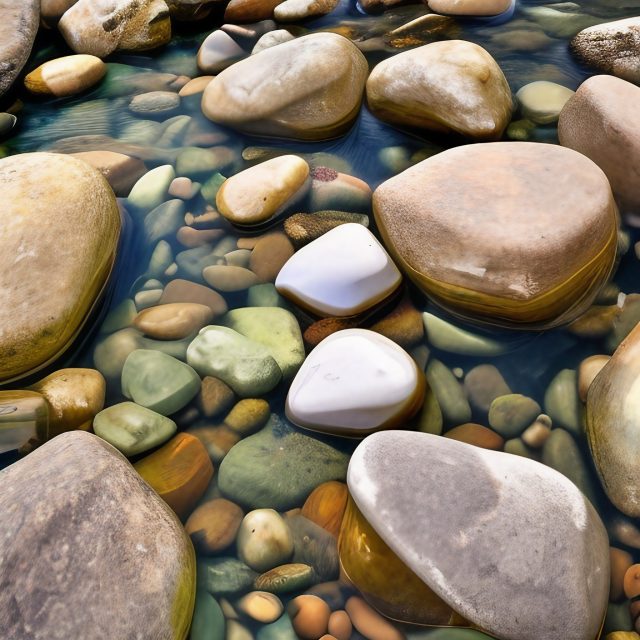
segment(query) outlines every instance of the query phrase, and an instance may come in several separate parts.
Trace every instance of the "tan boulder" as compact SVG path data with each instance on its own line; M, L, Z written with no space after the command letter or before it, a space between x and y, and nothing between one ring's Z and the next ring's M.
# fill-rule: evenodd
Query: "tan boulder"
M395 124L448 133L453 132L477 140L498 140L511 119L513 101L508 83L497 63L487 51L474 43L458 40L431 43L396 55L385 60L376 66L369 77L366 87L368 104L372 112L381 119Z
M638 125L638 115L640 111L640 88L624 80L606 75L598 75L590 78L582 84L574 95L565 105L560 115L558 130L560 143L585 155L595 162L606 174L623 210L637 210L640 205L640 131Z
M344 132L351 124L357 115L360 105L368 68L365 58L355 45L347 39L334 33L314 33L264 50L225 69L209 83L204 92L202 106L204 114L213 121L253 134L314 140L334 137Z
M164 0L78 0L61 18L58 26L67 43L75 52L94 55L103 58L116 51L142 51L156 48L168 42L171 36L171 26L168 6Z
M58 97L63 97L77 94L87 90L99 82L107 72L107 66L101 59L95 56L84 54L78 54L63 57L48 61L38 67L26 76L24 82L27 89L32 93Z
M78 334L106 284L114 263L120 232L120 215L113 191L99 172L85 163L69 156L46 153L28 153L9 157L0 161L0 190L4 204L0 217L0 290L12 304L0 304L0 383L20 378L44 367L64 352Z
M586 157L558 146L536 143L512 142L461 146L435 155L382 184L373 195L374 213L385 244L407 275L432 299L455 314L494 324L530 328L566 324L588 308L614 268L617 239L617 212L609 184L603 172Z

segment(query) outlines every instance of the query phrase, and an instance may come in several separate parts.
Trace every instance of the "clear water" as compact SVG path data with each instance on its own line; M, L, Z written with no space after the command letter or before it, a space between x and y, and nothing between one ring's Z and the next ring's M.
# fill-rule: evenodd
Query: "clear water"
M362 13L354 4L345 2L329 16L304 24L310 32L339 27L357 42L372 65L406 47L444 38L457 38L472 41L486 48L498 61L514 92L533 80L552 80L574 89L592 73L575 60L568 51L569 36L580 28L549 27L536 18L535 9L544 5L534 0L519 0L515 14L508 22L485 20L458 20L454 29L433 35L417 32L404 36L389 36L389 32L426 12L424 5L404 6L373 17ZM131 124L141 120L126 108L133 92L126 87L151 71L198 76L195 59L200 42L220 23L213 18L178 32L169 46L151 55L118 55L109 60L111 67L107 80L91 92L72 99L36 100L25 96L18 132L0 147L5 154L61 148L60 140L79 135L106 135L118 140ZM346 165L348 172L365 180L373 188L397 172L383 162L381 152L389 147L400 147L406 157L425 157L461 141L397 130L373 118L364 105L354 127L340 139L311 143L252 138L219 128L201 117L198 100L183 100L180 114L190 115L200 122L202 131L219 131L226 145L240 153L247 147L282 148L295 152L331 154ZM513 391L530 396L542 404L549 381L563 368L576 369L581 360L590 355L608 352L604 339L579 339L562 328L545 332L520 334L504 333L512 346L508 353L495 358L474 358L432 350L433 355L453 369L458 368L465 372L480 363L495 363ZM56 364L56 369L66 366L93 366L92 357L100 323L110 308L132 294L146 269L153 246L145 246L142 232L132 222L127 228L108 295L99 314L92 320L72 351ZM578 4L564 2L556 7L567 14L567 22L575 15L592 17L591 24L638 15L640 0L589 0ZM635 229L628 228L631 249L622 257L614 281L625 294L640 292L640 266L632 248L639 236ZM44 60L68 53L62 42L52 33L39 36L30 65L34 67ZM175 159L175 150L150 148L146 163L149 169ZM530 139L557 144L556 129L552 126L538 127ZM417 308L441 314L415 289L410 290ZM284 394L283 390L268 398L273 411L282 412ZM126 82L113 82L115 64L128 65ZM244 294L228 295L229 308L245 306ZM108 403L123 401L118 385L108 388ZM606 523L615 515L607 510L607 500L600 494L600 512ZM535 49L531 42L546 30L546 43ZM509 40L507 33L525 30L532 35ZM15 461L16 455L0 456L0 467ZM591 464L585 441L579 442L586 463ZM174 254L185 248L172 241ZM474 414L474 420L481 423L486 420ZM600 488L594 473L594 485Z

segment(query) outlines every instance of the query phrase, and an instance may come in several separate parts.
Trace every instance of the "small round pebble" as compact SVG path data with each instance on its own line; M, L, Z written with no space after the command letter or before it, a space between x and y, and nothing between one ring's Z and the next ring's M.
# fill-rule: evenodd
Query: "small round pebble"
M630 599L634 598L640 595L640 564L634 564L629 567L625 573L623 583L624 593L627 598Z
M530 426L525 429L521 436L524 443L528 446L534 448L541 448L550 436L552 423L551 419L545 414L540 414Z
M456 440L487 449L496 450L502 450L504 443L504 438L490 429L482 425L471 423L467 423L453 428L443 436Z
M610 567L611 577L609 598L611 602L617 602L622 600L625 596L624 581L626 573L633 563L633 559L630 553L621 549L614 547L610 547Z
M403 634L365 602L363 599L357 596L352 596L346 603L345 608L356 630L369 640L404 640Z
M541 413L541 409L537 401L520 394L509 394L495 399L492 403L489 410L489 425L505 438L512 438L520 435L535 419Z
M242 597L237 603L237 608L242 612L254 620L263 624L268 624L273 622L281 616L284 610L284 607L280 599L275 595L267 592L259 591L253 591Z
M186 532L190 536L195 547L201 552L207 554L217 553L227 548L234 542L244 514L241 508L231 501L221 498L217 498L201 504L190 516L185 525Z
M267 401L260 399L255 399L250 398L240 400L231 410L224 420L224 423L230 428L242 436L246 436L256 432L266 423L270 415L270 407Z
M333 611L329 619L328 628L329 633L338 640L349 640L352 634L353 629L351 619L345 610Z
M299 637L303 640L316 640L327 632L331 612L326 602L317 596L309 595L302 595L293 599L287 606L287 612L291 618L294 629Z
M292 533L283 518L274 509L257 509L247 514L241 524L237 539L238 555L243 562L253 569L260 572L267 571L287 561L292 555L294 546Z

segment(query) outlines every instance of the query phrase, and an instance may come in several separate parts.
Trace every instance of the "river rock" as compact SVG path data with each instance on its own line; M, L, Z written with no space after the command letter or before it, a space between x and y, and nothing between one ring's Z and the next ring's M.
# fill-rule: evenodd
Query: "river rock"
M315 488L313 492L309 495L302 508L301 515L313 522L327 531L337 538L338 536L343 516L347 501L348 493L346 485L340 482L331 481L322 484Z
M489 409L488 419L492 428L505 438L509 439L519 436L528 426L532 424L541 411L539 404L531 398L520 394L508 394L497 398L493 401Z
M309 312L323 316L352 316L362 312L383 301L398 288L401 282L401 275L382 245L368 229L360 224L349 223L338 226L297 251L285 264L279 273L275 285L282 295L292 300Z
M193 549L176 516L146 484L115 449L94 435L77 431L60 435L20 461L0 472L2 483L0 537L1 556L4 560L3 579L7 581L0 593L0 612L5 637L47 640L55 637L78 638L109 638L148 637L182 640L187 637L195 595L195 561ZM122 615L134 609L138 615Z
M298 213L286 219L284 223L284 231L297 249L320 237L335 227L348 223L358 223L368 227L369 219L367 215L338 211L318 211L312 214L302 213Z
M197 573L199 586L206 589L209 593L215 596L228 595L246 591L250 589L257 575L254 571L245 565L241 560L231 557L222 557L218 558L199 558Z
M208 326L203 328L189 346L187 352L187 362L203 376L208 375L217 377L227 384L241 397L250 397L267 393L279 383L282 377L282 372L270 350L258 343L227 327L217 326Z
M525 327L555 326L573 320L589 307L612 271L617 246L617 211L606 176L584 156L555 145L521 142L464 145L432 156L382 184L374 193L373 207L380 232L392 256L427 295L456 314L495 324ZM456 190L451 190L451 180L456 180Z
M264 573L257 577L254 583L254 588L258 590L263 590L271 593L280 594L303 590L309 587L314 582L314 572L311 566L301 563L291 563L279 566Z
M286 0L276 6L274 10L274 19L280 22L293 22L306 19L312 17L326 15L335 9L339 5L339 0Z
M623 209L628 209L633 213L640 205L640 185L636 177L640 167L640 133L637 127L637 114L640 107L640 88L626 81L611 76L601 75L587 79L578 89L575 95L568 101L560 115L558 133L561 144L585 155L595 162L606 174Z
M205 305L210 309L214 317L224 314L227 310L227 303L221 295L208 287L183 279L176 279L169 282L164 289L161 297L159 303L161 305L172 303L192 303Z
M17 450L21 452L27 452L48 438L49 408L47 403L43 396L35 391L25 390L9 391L0 391L0 454Z
M103 58L116 51L145 51L166 44L171 39L171 26L168 7L164 0L78 0L62 17L58 26L67 43L76 53L93 55Z
M640 17L632 17L624 19L591 26L579 32L572 40L570 44L570 50L586 64L602 73L610 74L635 83L640 83Z
M257 276L260 283L271 283L275 281L279 272L286 262L294 253L294 248L288 237L283 233L278 232L265 235L257 242L254 248L249 255L249 265L251 269Z
M454 611L493 636L507 640L581 640L598 636L606 609L609 585L609 551L607 534L596 511L572 483L562 475L534 461L476 447L431 435L411 432L381 432L368 437L356 450L349 465L348 488L359 510L394 554ZM553 508L549 507L549 494L554 496Z
M31 93L59 97L63 97L78 94L92 87L102 79L108 70L104 62L95 56L79 54L50 60L41 65L27 75L24 81L26 87Z
M224 292L238 292L243 291L258 283L258 277L250 270L242 267L226 264L206 266L202 271L202 275L204 279L210 286L219 291Z
M237 541L238 556L248 566L258 572L263 572L285 563L292 557L294 546L293 537L288 525L278 513L272 509L258 509L252 511L245 516L238 532Z
M190 536L194 545L202 554L215 554L229 547L235 540L244 515L242 509L231 501L221 498L216 498L199 505L190 516L185 525L185 529Z
M243 613L252 619L264 624L268 624L273 622L281 616L284 610L282 602L276 595L266 592L256 591L252 591L238 601L237 606Z
M171 303L148 308L137 314L133 321L133 325L151 338L174 340L185 338L195 333L214 319L210 308L204 305L195 303Z
M327 632L331 611L327 603L316 595L299 595L288 603L287 611L292 621L292 624L299 638L306 640L316 640Z
M41 0L40 4L41 18L45 24L50 25L56 24L65 12L74 4L79 0Z
M11 86L22 70L30 54L39 25L40 7L40 0L23 0L19 2L12 0L0 0L0 95L4 94Z
M237 503L253 509L260 508L271 508L281 511L302 505L312 490L320 484L332 480L344 480L348 460L348 456L330 443L297 430L273 413L269 422L261 431L240 441L227 455L222 462L219 469L218 484L222 494Z
M486 17L487 16L496 16L509 10L512 5L513 0L429 0L428 5L430 10L440 14L446 15Z
M562 110L567 101L574 95L573 91L557 83L546 81L534 81L520 88L516 95L522 115L530 121L540 124L549 124L557 121Z
M154 91L136 95L131 100L129 104L129 110L140 117L155 118L164 118L175 114L180 105L180 97L177 93L170 91Z
M236 42L231 36L223 31L218 29L207 36L198 50L197 59L198 68L202 73L209 74L215 74L220 72L248 54Z
M617 349L611 359L594 379L587 394L586 429L593 460L604 489L609 498L620 511L635 518L640 516L640 474L636 463L639 443L637 432L639 424L637 400L640 375L640 327L637 326Z
M94 418L94 432L119 450L125 455L130 457L146 451L162 444L175 434L177 427L174 421L156 412L131 402L124 402L107 407Z
M5 203L0 219L3 231L0 240L0 287L10 304L0 305L0 383L34 372L52 362L70 346L100 297L113 267L120 234L120 216L113 192L99 171L76 159L63 155L45 153L28 153L0 159L0 182Z
M367 101L374 115L392 123L443 132L454 132L476 140L498 140L511 119L512 99L510 88L499 66L487 51L474 43L458 40L451 40L432 43L398 54L383 61L374 68L367 82Z
M323 340L307 357L291 385L287 398L285 412L290 421L303 427L320 432L359 437L380 429L396 427L412 417L422 405L426 385L424 376L408 353L390 340L372 331L361 329L347 329L333 334Z
M213 597L203 589L199 589L196 595L194 612L189 635L189 640L206 640L209 638L225 638L225 618L221 607Z
M117 196L124 197L128 196L133 186L147 171L145 164L138 158L111 151L96 150L92 151L74 153L73 156L96 168L107 180Z
M354 44L345 38L333 33L313 33L265 50L233 65L214 78L204 91L202 106L204 114L215 122L236 128L244 132L261 135L307 139L327 139L343 133L351 124L359 110L367 72L367 61Z

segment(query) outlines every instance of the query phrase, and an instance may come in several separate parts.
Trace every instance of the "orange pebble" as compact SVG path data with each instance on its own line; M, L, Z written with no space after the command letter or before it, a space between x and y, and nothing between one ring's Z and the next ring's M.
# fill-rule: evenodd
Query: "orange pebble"
M628 568L624 576L623 584L625 596L630 599L640 595L640 564L634 564Z
M293 628L298 636L303 640L316 640L326 634L330 615L330 609L326 602L317 596L311 595L302 595L293 599L287 607L287 611L292 621Z
M338 640L349 640L352 634L352 623L346 611L341 610L339 611L334 611L329 618L328 631Z
M633 563L632 556L627 552L614 547L610 547L610 594L609 598L611 602L618 602L624 598L624 578L627 571Z
M315 488L306 500L302 509L302 515L328 531L337 538L339 533L343 517L347 502L348 492L346 484L335 481L330 481L322 484Z
M487 449L494 450L502 450L504 444L504 440L499 434L484 426L473 423L467 423L453 428L446 433L445 437L470 444Z

